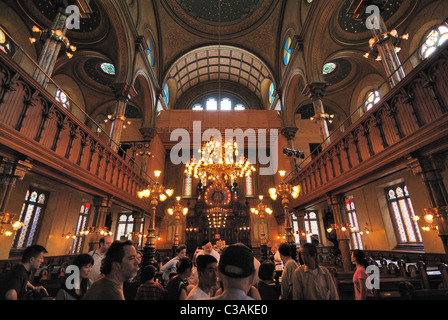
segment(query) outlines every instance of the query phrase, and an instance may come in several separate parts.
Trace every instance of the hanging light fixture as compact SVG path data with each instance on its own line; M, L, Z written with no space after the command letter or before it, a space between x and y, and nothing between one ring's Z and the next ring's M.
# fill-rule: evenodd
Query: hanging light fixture
M72 58L74 53L77 49L77 47L73 45L71 45L69 39L65 36L61 30L57 30L47 29L42 30L36 26L32 26L32 32L39 35L37 37L30 37L29 39L32 44L34 44L38 40L42 42L44 42L49 38L55 40L55 41L63 43L65 47L65 51L68 58L70 59Z

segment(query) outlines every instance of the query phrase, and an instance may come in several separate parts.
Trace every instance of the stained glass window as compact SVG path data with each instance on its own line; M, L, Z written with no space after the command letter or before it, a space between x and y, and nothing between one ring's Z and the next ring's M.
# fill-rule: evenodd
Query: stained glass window
M109 75L114 76L115 74L115 66L113 64L109 63L102 63L100 66L101 70L105 73Z
M326 63L323 68L323 74L326 75L327 75L333 72L336 68L336 64L334 63Z
M432 55L437 49L440 46L448 40L448 24L445 23L430 31L427 35L424 42L421 47L421 55L422 59L425 59Z
M272 104L274 100L274 92L275 92L274 88L274 84L272 81L269 89L269 103Z
M389 204L389 208L394 222L395 227L400 243L421 243L422 239L417 222L412 218L415 216L412 204L406 185L399 185L386 189L386 196Z
M86 203L82 203L80 209L77 224L75 230L75 234L79 234L80 232L85 231L91 206L90 204L85 202ZM73 254L77 254L81 253L84 240L84 237L76 237L73 241L72 252Z
M283 62L285 66L288 65L288 64L290 60L292 51L290 47L291 45L291 38L288 37L285 41L283 53Z
M122 236L123 237L128 238L126 239L131 240L131 236L130 233L133 232L134 224L134 219L131 213L130 215L125 214L121 214L119 218L119 220L117 226L116 240L120 240Z
M202 105L200 104L195 104L192 108L192 110L204 110Z
M65 108L69 109L70 105L70 102L66 94L62 91L58 89L56 92L55 97L56 100L62 104Z
M365 102L365 111L366 111L370 110L373 106L381 100L380 94L379 91L375 90L376 91L371 91L367 94Z
M23 222L22 228L17 231L13 244L13 248L22 248L28 246L32 244L42 216L48 199L48 194L34 189L29 189L26 194L21 213L19 221Z
M4 30L0 27L0 50L7 54L11 56L14 54L14 46L12 42L11 42L9 38L6 34Z
M149 48L147 51L147 57L151 67L153 67L155 62L154 53L154 48L153 41L150 39L148 39L147 42L147 44Z
M307 212L304 216L304 221L306 234L307 242L311 242L311 238L314 234L319 236L319 229L318 222L317 213L312 211L313 212Z
M357 215L353 198L348 198L345 200L346 206L346 213L351 227L352 227L350 231L351 238L351 242L353 249L356 249L363 250L363 246L362 239L360 234L360 230Z
M168 105L170 96L168 85L165 83L163 90L165 95L164 97L164 101L166 105Z

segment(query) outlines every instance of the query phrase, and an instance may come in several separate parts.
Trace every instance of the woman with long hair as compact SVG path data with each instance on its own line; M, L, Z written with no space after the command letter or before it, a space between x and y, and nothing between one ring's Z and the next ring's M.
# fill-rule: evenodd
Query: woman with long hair
M366 270L369 264L366 258L365 253L361 250L354 250L351 257L352 261L356 266L356 270L354 274L353 279L355 295L355 300L364 300L372 298L375 296L373 289L368 289L366 285L366 281L369 277Z

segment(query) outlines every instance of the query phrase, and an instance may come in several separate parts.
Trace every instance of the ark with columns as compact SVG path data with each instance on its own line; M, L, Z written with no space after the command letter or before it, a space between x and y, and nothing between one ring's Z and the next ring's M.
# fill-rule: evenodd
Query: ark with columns
M397 296L399 282L410 281L419 289L436 292L448 288L447 154L448 150L448 7L444 0L324 0L202 1L148 0L2 0L0 6L0 266L2 273L18 262L25 247L40 243L49 251L43 268L35 273L36 281L55 279L74 256L97 248L100 237L110 234L113 240L130 239L143 254L143 265L173 257L175 246L186 245L190 258L204 240L210 240L217 250L238 241L250 246L259 261L269 259L273 245L287 242L295 252L306 242L318 243L321 263L330 267L342 297L351 298L354 267L350 257L353 250L364 249L372 264L377 264L385 276L383 298ZM379 14L369 13L368 5L378 9Z

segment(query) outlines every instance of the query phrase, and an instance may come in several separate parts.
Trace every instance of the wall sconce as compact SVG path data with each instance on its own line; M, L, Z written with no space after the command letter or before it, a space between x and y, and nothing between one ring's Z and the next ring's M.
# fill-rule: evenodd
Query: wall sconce
M70 239L70 238L72 239L76 239L77 237L77 235L73 234L70 232L69 233L63 234L62 235L63 238Z
M82 231L81 231L75 236L86 236L90 234L98 234L101 236L107 236L105 235L111 236L112 234L113 233L106 228L104 227L87 227L86 230Z
M14 221L15 214L0 212L0 236L4 235L6 236L10 236L14 233L13 232L3 227L3 225L11 225L12 229L15 231L19 230L23 225L23 222L18 221Z
M437 217L439 214L439 208L424 208L423 211L424 211L423 220L429 225L422 227L423 232L424 231L429 231L433 230L434 231L438 231L438 227L434 222L434 217ZM412 217L413 221L418 222L421 218L421 216L416 215Z
M369 228L369 223L368 225L367 221L362 231L358 232L362 235L365 235L363 234L370 235L368 234L373 233L373 229L371 228Z
M40 40L41 42L45 42L48 38L52 39L58 42L62 42L65 45L66 49L66 54L70 60L72 58L74 53L77 49L77 47L73 45L70 44L69 39L65 36L61 30L52 30L48 29L42 30L37 27L38 26L33 26L32 28L32 32L38 34L39 34L39 38L31 37L29 39L32 44Z
M319 114L315 114L312 118L311 116L310 120L315 122L316 123L323 120L328 121L328 123L332 123L333 121L334 116L332 113L331 115L327 113L317 113Z
M190 228L186 228L186 232L198 232L198 228L194 227L188 227Z

